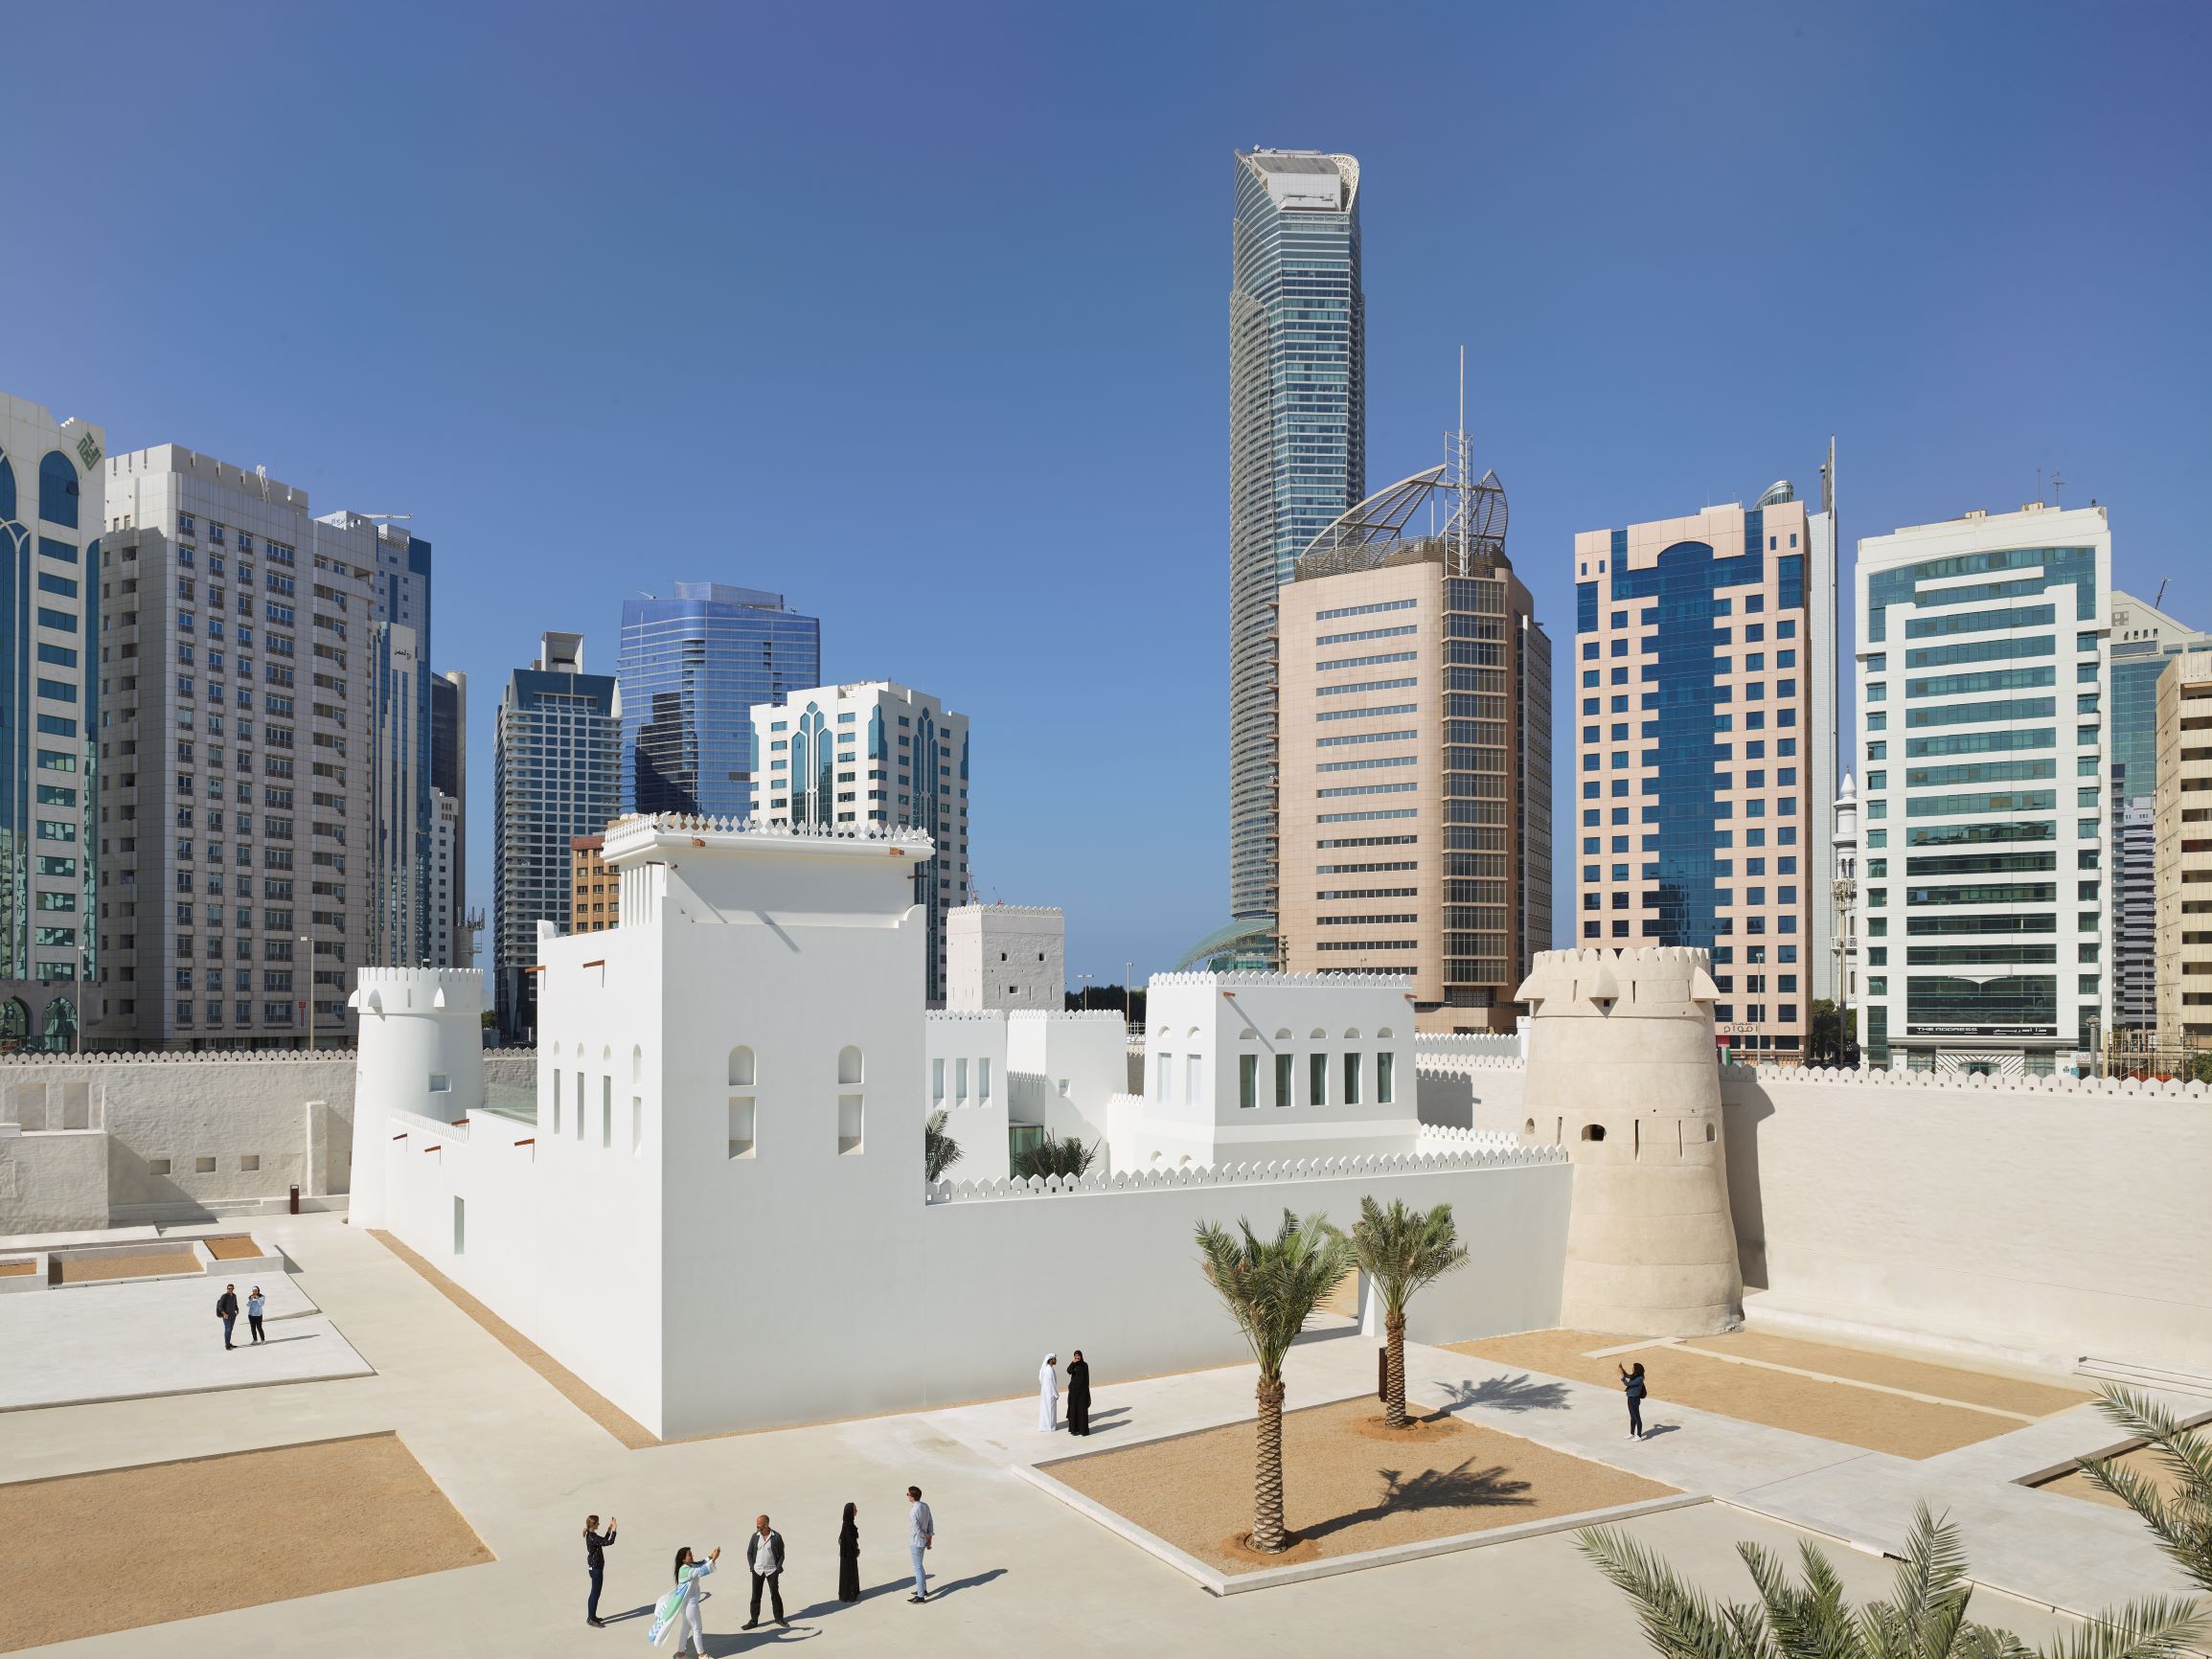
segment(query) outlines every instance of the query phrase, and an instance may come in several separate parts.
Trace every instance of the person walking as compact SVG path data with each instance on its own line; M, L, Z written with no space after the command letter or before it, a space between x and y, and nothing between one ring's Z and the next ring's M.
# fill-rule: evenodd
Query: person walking
M1090 1390L1089 1368L1081 1350L1076 1350L1073 1353L1067 1372L1067 1422L1070 1435L1088 1437L1089 1431Z
M223 1344L226 1350L234 1349L233 1334L239 1310L239 1305L235 1289L235 1284L226 1284L225 1289L218 1298L216 1307L216 1312L223 1327Z
M756 1519L756 1532L747 1543L746 1557L751 1574L751 1597L749 1617L744 1629L759 1627L762 1597L764 1585L768 1589L776 1624L788 1627L781 1597L780 1576L784 1563L784 1542L779 1533L773 1530L766 1513Z
M654 1621L648 1633L649 1645L657 1646L667 1631L680 1624L685 1627L676 1651L679 1656L689 1648L696 1659L708 1659L698 1605L703 1596L699 1580L714 1571L721 1550L717 1545L703 1561L697 1559L689 1545L679 1549L674 1558L674 1587L656 1603Z
M856 1522L856 1504L849 1501L845 1504L838 1540L839 1569L837 1598L843 1603L856 1603L860 1598L858 1566L859 1545Z
M1626 1395L1631 1439L1641 1440L1644 1436L1640 1408L1648 1393L1644 1364L1636 1362L1631 1370L1618 1367Z
M1057 1412L1060 1392L1056 1354L1047 1353L1038 1373L1038 1392L1039 1432L1054 1433L1058 1428Z
M933 1545L933 1517L919 1487L911 1486L905 1490L909 1505L909 1545L915 1587L909 1602L921 1603L928 1600L925 1578L925 1554Z
M604 1551L616 1543L615 1518L610 1515L604 1534L598 1531L600 1516L593 1514L587 1516L583 1529L583 1538L586 1554L589 1588L587 1597L586 1623L591 1627L605 1627L598 1612L604 1581Z
M265 1307L265 1297L258 1284L251 1292L246 1303L251 1343L258 1344L266 1341L262 1325Z

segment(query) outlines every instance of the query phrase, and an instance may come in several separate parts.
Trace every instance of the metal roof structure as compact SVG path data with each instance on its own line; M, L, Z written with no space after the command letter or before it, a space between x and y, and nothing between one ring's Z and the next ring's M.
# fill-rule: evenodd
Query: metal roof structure
M1408 556L1434 558L1454 575L1481 574L1502 557L1508 518L1506 493L1494 471L1486 471L1479 481L1468 483L1465 437L1456 435L1452 461L1406 477L1359 502L1317 535L1296 561L1294 580L1302 580L1377 568ZM1408 537L1405 529L1422 507L1441 499L1449 511L1443 531Z

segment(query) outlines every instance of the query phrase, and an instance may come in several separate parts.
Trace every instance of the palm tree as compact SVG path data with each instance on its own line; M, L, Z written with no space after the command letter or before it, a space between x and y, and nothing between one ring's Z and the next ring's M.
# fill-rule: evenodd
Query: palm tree
M1578 1532L1577 1546L1635 1605L1648 1644L1667 1659L2028 1659L2042 1653L2057 1659L2171 1659L2187 1651L2187 1643L2203 1623L2203 1613L2182 1600L2146 1601L2092 1620L2059 1648L2030 1649L2010 1633L1974 1625L1965 1618L1972 1592L1955 1529L1934 1517L1919 1505L1890 1599L1855 1611L1844 1603L1842 1584L1827 1556L1809 1541L1801 1546L1802 1583L1791 1582L1780 1558L1750 1541L1737 1546L1758 1591L1758 1602L1715 1605L1651 1552L1612 1528Z
M2212 1436L2184 1430L2175 1417L2155 1399L2113 1386L2101 1390L2101 1408L2109 1419L2158 1454L2158 1463L2175 1483L2172 1494L2162 1494L2154 1483L2134 1471L2103 1460L2082 1460L2080 1469L2094 1485L2132 1509L2151 1530L2163 1549L2199 1587L2212 1592Z
M1249 1541L1255 1550L1270 1554L1286 1548L1282 1433L1283 1360L1308 1317L1352 1266L1352 1246L1319 1215L1299 1219L1286 1208L1278 1234L1270 1240L1258 1238L1244 1219L1238 1222L1241 1239L1214 1223L1200 1222L1197 1231L1204 1272L1243 1334L1259 1367L1254 1524Z
M1386 1350L1385 1372L1385 1425L1400 1429L1410 1424L1405 1406L1404 1338L1407 1305L1415 1291L1469 1261L1469 1252L1458 1240L1451 1207L1444 1203L1427 1212L1411 1211L1398 1198L1385 1211L1371 1194L1361 1198L1360 1216L1348 1237L1358 1266L1374 1284L1383 1303Z
M1057 1139L1047 1133L1036 1146L1026 1148L1013 1159L1012 1173L1017 1178L1025 1180L1035 1177L1057 1175L1064 1179L1084 1175L1098 1155L1098 1142L1086 1147L1074 1135Z
M939 1107L931 1112L925 1120L924 1154L926 1181L933 1183L941 1179L946 1171L964 1156L964 1150L946 1131L948 1113L946 1108Z

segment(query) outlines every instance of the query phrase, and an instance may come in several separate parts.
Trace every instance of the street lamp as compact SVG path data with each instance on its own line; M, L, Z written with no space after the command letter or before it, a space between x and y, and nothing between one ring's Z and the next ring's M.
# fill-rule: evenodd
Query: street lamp
M1088 986L1094 975L1089 972L1079 972L1078 977L1082 985L1082 1009L1087 1012L1088 1003Z
M1125 1024L1129 1022L1133 1014L1133 962L1125 962L1124 993L1124 1003Z
M298 936L298 943L307 946L308 996L308 1048L311 1054L315 1048L315 1007L316 995L312 956L313 947L311 933Z

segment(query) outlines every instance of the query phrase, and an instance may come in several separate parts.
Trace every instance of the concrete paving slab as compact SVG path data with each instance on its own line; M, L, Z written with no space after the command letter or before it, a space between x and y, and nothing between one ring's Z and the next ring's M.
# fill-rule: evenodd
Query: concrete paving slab
M245 1319L237 1322L235 1350L225 1351L214 1309L223 1280L189 1278L51 1287L41 1292L0 1298L0 1350L11 1357L0 1373L0 1411L370 1375L374 1369L289 1279L262 1280L274 1318L265 1322L267 1341L250 1346Z

